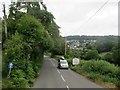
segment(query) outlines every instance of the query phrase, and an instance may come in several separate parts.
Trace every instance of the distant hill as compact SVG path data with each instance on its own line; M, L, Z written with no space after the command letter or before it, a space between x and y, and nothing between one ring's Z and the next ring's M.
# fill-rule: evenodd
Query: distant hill
M75 35L77 36L67 36L66 39L69 40L118 40L118 36L111 36L113 35L105 36L84 36L86 35L81 36Z

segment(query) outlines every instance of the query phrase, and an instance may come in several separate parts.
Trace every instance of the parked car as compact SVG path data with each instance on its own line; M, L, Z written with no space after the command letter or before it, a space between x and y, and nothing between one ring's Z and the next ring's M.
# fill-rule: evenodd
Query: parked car
M58 63L58 68L62 68L61 69L63 68L66 69L70 68L69 67L67 60L60 60Z
M58 62L60 62L60 60L66 60L64 59L66 58L62 57L58 59Z

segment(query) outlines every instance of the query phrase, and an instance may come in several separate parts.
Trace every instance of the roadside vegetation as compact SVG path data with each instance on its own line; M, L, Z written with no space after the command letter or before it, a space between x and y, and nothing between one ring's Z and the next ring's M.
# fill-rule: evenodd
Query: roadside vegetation
M62 43L64 43L64 42L63 38L59 35L59 26L55 23L54 19L55 19L53 15L49 12L46 9L46 8L41 9L40 6L43 6L38 2L24 2L26 3L20 2L12 2L9 9L9 14L7 19L8 39L5 36L4 23L2 19L2 24L3 22L2 31L2 39L3 49L2 47L3 53L2 77L3 75L2 83L2 87L5 88L29 88L33 86L35 80L39 74L42 66L43 62L44 53L48 51L52 53L53 56L55 51L57 54L57 52L61 53ZM13 62L13 67L10 76L10 78L7 77L9 71L8 66L9 62ZM23 12L19 10L23 10L24 8L26 11L27 12ZM56 43L61 42L58 44Z
M120 51L119 44L120 42L117 40L112 41L112 37L111 35L111 40L95 40L97 41L91 44L88 39L85 43L83 38L83 41L79 41L81 42L80 44L81 46L78 45L78 43L76 44L77 41L76 40L71 42L69 40L67 51L67 55L62 55L62 56L56 55L55 59L56 58L57 59L61 57L64 56L67 61L68 61L69 65L69 66L72 70L76 72L97 83L105 87L110 88L120 88L120 56ZM75 58L79 58L80 60L80 64L75 66L72 65L72 59ZM73 45L77 45L79 46L75 49L72 49ZM85 44L87 45L84 44L87 42L89 42L89 43ZM71 38L70 38L71 40L73 39ZM104 39L103 37L102 39ZM82 48L84 49L81 49Z
M119 73L120 68L119 67L114 65L115 64L110 64L109 62L101 60L91 60L89 61L81 60L79 65L75 66L71 66L71 69L76 72L80 74L85 76L95 82L109 88L113 88L120 87L119 85L120 81L120 71Z
M37 2L27 2L23 3L21 2L17 2L15 3L11 3L9 10L9 15L7 19L8 36L8 40L5 36L4 23L2 19L2 30L0 27L0 36L2 33L2 43L3 47L2 48L3 54L2 61L3 59L2 72L2 77L3 75L2 84L3 88L29 88L33 86L35 80L39 74L43 63L44 54L53 57L57 59L61 57L62 56L64 56L68 62L71 69L83 75L96 82L109 83L116 87L120 87L120 55L120 44L119 46L120 41L117 40L115 36L108 36L104 37L96 36L89 37L85 36L77 37L78 41L73 41L77 38L68 37L72 42L66 44L70 47L67 47L67 53L68 54L64 55L65 47L64 37L61 36L59 30L60 27L56 24L55 20L54 15L47 11L48 10L44 6L42 10L41 8L41 4ZM7 78L8 73L9 71L8 66L9 62L13 62L14 65L11 72L10 77L11 78ZM72 59L75 58L79 58L80 60L80 64L76 66L72 66ZM93 40L93 43L89 42L89 40ZM22 12L22 10L26 10L26 12ZM76 42L80 42L79 46ZM75 48L74 45L78 45Z

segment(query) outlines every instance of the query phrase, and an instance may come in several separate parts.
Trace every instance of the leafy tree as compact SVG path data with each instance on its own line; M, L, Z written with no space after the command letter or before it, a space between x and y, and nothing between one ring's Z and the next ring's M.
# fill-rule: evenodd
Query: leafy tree
M114 46L115 46L115 42L110 40L107 40L103 41L98 41L96 44L96 50L97 48L98 52L102 53L100 52L107 52L111 51Z
M103 57L103 59L111 63L115 62L113 60L113 54L111 52L107 52Z
M51 37L48 32L48 31L45 30L43 25L33 16L29 15L25 13L20 12L16 12L15 16L17 17L15 18L9 17L8 20L8 27L10 27L8 30L9 38L4 43L3 54L4 52L3 69L3 75L6 76L8 72L7 69L8 62L13 62L14 64L14 69L16 70L12 70L12 83L16 84L14 86L14 87L18 87L14 80L17 80L18 78L18 82L22 77L25 81L26 79L26 85L22 88L25 88L27 84L28 87L28 83L30 84L33 79L37 76L40 68L40 66L42 63L44 52L44 51L48 50L53 47L53 42ZM23 72L23 75L19 74L22 72ZM16 78L17 76L17 79Z
M56 54L60 55L63 55L64 54L64 50L65 46L64 38L59 35L60 31L59 33L59 28L60 28L54 21L53 23L49 24L47 30L51 36L54 42L54 47L49 51L54 55L58 55Z
M2 41L2 18L0 18L0 41Z
M25 15L19 19L17 25L17 31L24 36L25 39L26 37L25 41L32 44L35 43L39 44L39 46L43 48L45 50L47 50L52 47L52 41L51 37L48 33L46 30L45 32L45 30L41 23L39 23L39 21L32 16L28 15Z
M85 57L86 60L95 59L99 59L99 55L97 50L88 50L90 51L86 52Z
M72 51L71 49L69 55L74 58L77 57L75 58L80 58L81 56L81 51L80 50L76 50L72 49Z
M89 44L85 47L88 49L94 49L94 46Z
M113 50L113 59L115 64L120 66L120 49L116 49L118 50Z

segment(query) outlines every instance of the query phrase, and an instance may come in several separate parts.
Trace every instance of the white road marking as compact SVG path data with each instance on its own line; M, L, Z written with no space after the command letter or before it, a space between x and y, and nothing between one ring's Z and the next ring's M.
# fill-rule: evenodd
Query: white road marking
M65 83L65 80L61 74L61 77Z
M63 81L66 82L64 78L58 69L57 68L57 72L60 74ZM67 84L66 86L68 90L69 90L69 86ZM54 66L56 65L54 64L53 64L52 60L50 60L53 65ZM53 60L54 60L54 59L53 58Z
M59 74L60 74L59 70L57 70Z
M67 89L69 90L69 86L66 85Z

